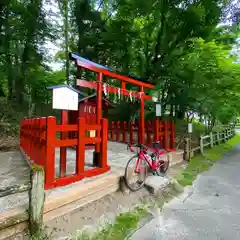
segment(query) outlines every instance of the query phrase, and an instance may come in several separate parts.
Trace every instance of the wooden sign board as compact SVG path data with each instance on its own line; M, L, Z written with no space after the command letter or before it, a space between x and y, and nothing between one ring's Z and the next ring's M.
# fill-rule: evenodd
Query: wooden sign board
M94 130L90 130L89 132L89 134L90 132L89 137L92 138L96 137L96 131Z
M78 109L78 94L77 92L70 89L71 88L63 87L59 87L61 88L57 88L53 89L53 98L52 105L53 109L69 110L73 110L77 111Z

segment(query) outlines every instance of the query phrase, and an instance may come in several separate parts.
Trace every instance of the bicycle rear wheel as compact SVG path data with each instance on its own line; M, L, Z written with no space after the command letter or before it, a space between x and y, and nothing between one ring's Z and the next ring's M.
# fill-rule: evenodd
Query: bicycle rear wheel
M159 161L159 165L157 170L156 171L157 175L161 176L162 174L166 173L168 169L170 164L169 159L167 156L161 157L163 156L157 156L161 159L160 161L158 160Z
M134 192L137 191L142 188L144 184L147 177L148 171L148 166L145 160L143 159L142 159L138 161L139 157L138 155L134 155L134 156L130 158L126 166L125 171L125 181L126 185L130 190Z

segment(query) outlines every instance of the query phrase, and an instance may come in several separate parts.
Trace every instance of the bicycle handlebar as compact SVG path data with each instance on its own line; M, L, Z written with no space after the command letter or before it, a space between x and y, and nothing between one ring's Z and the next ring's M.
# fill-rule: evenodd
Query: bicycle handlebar
M127 146L127 149L130 149L131 152L136 152L131 148L133 147L137 147L141 149L148 150L149 147L145 146L147 145L141 144L135 144L131 145L130 142Z
M139 144L132 144L128 143L127 148L128 151L130 149L131 152L135 152L132 148L132 147L136 147L140 148L140 150L148 151L149 149L149 147L143 144L137 143ZM167 152L172 152L170 151L166 151L163 147L159 149L158 150L160 155L165 154ZM161 142L156 142L156 144L158 144ZM153 148L156 149L155 145Z

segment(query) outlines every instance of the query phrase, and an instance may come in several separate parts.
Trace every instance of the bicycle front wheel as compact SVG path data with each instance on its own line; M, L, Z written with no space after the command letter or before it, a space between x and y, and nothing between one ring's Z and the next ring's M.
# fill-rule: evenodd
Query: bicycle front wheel
M131 157L128 162L125 169L125 181L126 185L130 190L134 192L137 191L142 188L144 184L147 177L148 171L147 172L148 166L145 160L143 159L139 159L139 157L140 156L136 155L132 157Z

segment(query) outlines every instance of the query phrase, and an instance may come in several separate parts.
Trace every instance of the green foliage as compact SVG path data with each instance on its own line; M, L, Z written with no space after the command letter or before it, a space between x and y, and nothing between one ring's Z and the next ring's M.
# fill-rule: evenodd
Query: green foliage
M75 73L68 60L68 51L76 52L82 56L99 63L109 66L114 70L138 76L157 85L154 91L161 101L164 116L169 108L171 117L175 111L175 118L184 119L188 114L187 121L193 121L193 113L198 113L202 120L208 121L210 131L217 122L226 123L234 120L239 113L239 86L240 68L236 58L231 54L231 50L238 47L239 27L239 10L234 1L216 0L185 1L179 0L170 1L118 0L91 1L85 0L68 0L48 1L42 0L32 1L3 1L0 7L0 96L8 99L8 104L15 108L21 106L23 115L41 115L46 114L51 98L44 87L65 82L74 84L75 78ZM119 102L111 118L126 120L137 118L139 114L138 105L127 102ZM61 71L53 71L45 64L50 61L51 52L45 41L56 41L59 48L54 60L64 63ZM146 119L154 118L154 104L146 103ZM91 80L97 78L94 74L83 70L78 73L78 77ZM109 85L120 86L117 82L106 77L105 80ZM232 22L230 25L219 24L221 20L227 22L230 18ZM139 91L130 84L127 84L128 89ZM54 11L49 11L50 6Z

